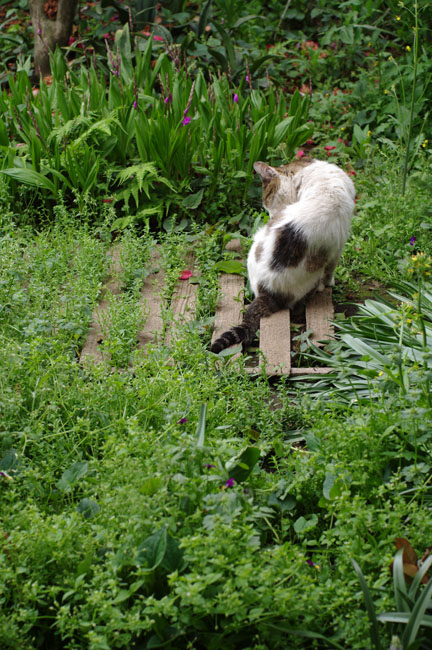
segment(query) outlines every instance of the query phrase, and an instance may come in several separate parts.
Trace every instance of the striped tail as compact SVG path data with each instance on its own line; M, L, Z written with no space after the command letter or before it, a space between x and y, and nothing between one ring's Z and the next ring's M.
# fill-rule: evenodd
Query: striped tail
M225 332L212 343L210 351L216 354L229 347L236 344L242 344L244 348L252 343L259 328L261 318L267 317L281 309L281 306L277 298L267 293L262 293L255 298L248 308L241 324L230 329Z

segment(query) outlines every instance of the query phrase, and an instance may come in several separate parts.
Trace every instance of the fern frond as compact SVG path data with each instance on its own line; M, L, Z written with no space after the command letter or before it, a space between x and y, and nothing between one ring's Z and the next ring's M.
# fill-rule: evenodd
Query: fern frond
M115 124L116 126L121 128L119 121L115 116L115 110L109 116L98 121L90 125L90 127L83 133L73 142L71 144L72 148L77 148L94 134L97 133L103 134L109 136L111 135L111 125Z
M152 185L154 183L162 183L164 184L174 191L174 188L170 182L164 176L160 176L157 168L152 162L146 162L133 165L121 170L118 172L116 180L120 185L133 178L135 181L134 185L136 186L139 191L144 191L149 196L148 190Z
M67 121L64 125L54 128L49 135L47 140L48 144L54 139L59 143L68 138L82 126L87 126L91 124L91 116L78 115L72 119Z

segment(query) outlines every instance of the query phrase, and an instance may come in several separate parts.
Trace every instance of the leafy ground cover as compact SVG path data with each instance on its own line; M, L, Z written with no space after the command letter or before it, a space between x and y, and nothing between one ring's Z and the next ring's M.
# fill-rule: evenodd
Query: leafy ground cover
M224 648L261 650L279 648L431 648L430 530L431 526L431 358L432 318L429 118L426 109L430 63L429 5L382 7L380 3L339 3L272 3L264 25L261 3L165 3L155 11L144 3L132 5L132 25L120 5L81 4L79 23L67 52L54 54L52 79L35 89L31 81L30 34L15 27L26 21L26 7L2 3L8 38L0 43L5 55L0 125L0 379L1 383L0 464L0 637L5 648ZM249 378L240 359L236 367L207 352L226 238L240 235L246 248L254 229L265 219L251 168L257 156L276 162L307 155L333 160L352 173L358 193L352 234L337 272L337 339L322 350L303 349L308 361L333 365L333 373L318 382ZM193 248L200 274L197 317L171 346L136 350L136 333L146 315L138 310L138 296L156 242L168 278L163 318L169 322L171 290L185 267L187 251ZM78 358L107 270L107 251L114 241L122 245L119 277L122 293L111 297L105 344L112 357L109 365L78 364Z

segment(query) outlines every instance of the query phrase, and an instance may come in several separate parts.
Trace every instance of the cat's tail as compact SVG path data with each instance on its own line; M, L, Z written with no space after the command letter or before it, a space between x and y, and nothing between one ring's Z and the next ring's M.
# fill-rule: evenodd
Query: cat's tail
M230 329L225 332L211 344L210 351L216 354L233 345L241 343L245 347L252 343L259 328L261 318L267 317L283 308L276 297L266 293L262 293L256 297L248 307L243 320L241 324Z

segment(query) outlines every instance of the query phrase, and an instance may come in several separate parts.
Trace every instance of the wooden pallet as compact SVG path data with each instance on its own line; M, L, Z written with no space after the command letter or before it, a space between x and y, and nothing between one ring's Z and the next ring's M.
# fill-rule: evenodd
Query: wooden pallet
M156 246L150 261L150 272L145 281L141 291L140 308L145 318L145 325L137 334L137 345L145 352L149 344L164 344L170 348L179 335L181 325L195 320L198 286L187 281L179 281L171 300L170 309L172 317L166 332L163 324L162 313L164 306L162 295L166 279L161 263L160 254ZM272 376L284 376L319 375L329 372L329 368L291 367L291 315L289 310L283 310L261 320L259 338L259 347L261 352L258 365L246 369L252 375L264 372ZM244 310L244 279L241 275L227 274L220 274L220 297L216 309L212 341L219 337L223 332L241 322ZM81 353L80 362L90 359L97 363L103 361L102 347L103 335L101 324L106 318L106 314L109 304L107 297L108 292L119 293L119 248L114 246L110 253L111 260L109 274L103 289L101 299L94 313L88 336ZM327 289L323 292L315 294L306 303L306 330L311 331L310 340L315 344L333 337L332 321L334 314L331 289ZM233 240L227 245L227 249L241 254L240 240ZM193 254L189 254L186 259L186 265L195 275Z
M259 341L259 348L261 353L258 366L247 368L249 374L258 374L264 371L267 375L276 376L320 375L330 372L330 368L291 367L291 315L288 309L277 312L268 318L262 319L260 324ZM244 279L238 275L225 274L220 277L221 297L216 309L214 330L212 342L230 327L240 324L244 308L242 296L244 292ZM324 292L315 294L306 303L306 330L312 330L309 340L315 344L333 337L334 331L331 322L334 316L332 297L332 291L329 287ZM232 240L227 246L228 250L241 253L240 240Z

